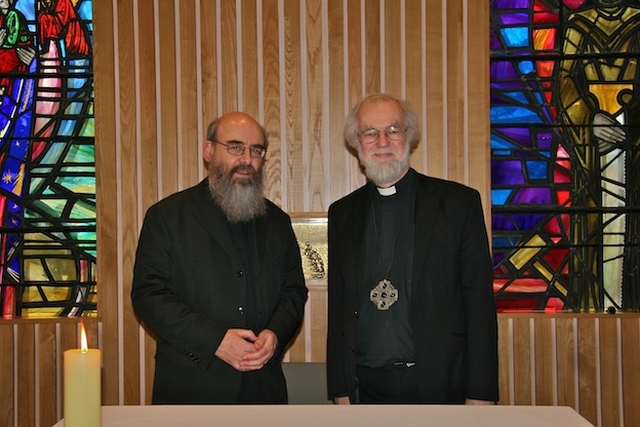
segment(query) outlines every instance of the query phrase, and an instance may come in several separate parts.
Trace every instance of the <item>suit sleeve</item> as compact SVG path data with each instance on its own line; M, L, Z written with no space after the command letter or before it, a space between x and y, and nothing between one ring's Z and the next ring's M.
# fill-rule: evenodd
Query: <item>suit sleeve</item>
M274 332L278 338L278 350L274 357L279 358L285 350L290 341L294 338L303 320L304 308L307 298L308 291L305 284L300 251L290 220L287 219L280 235L284 249L280 276L281 280L278 303L265 328Z
M343 318L344 308L344 280L341 274L342 269L341 264L342 257L340 256L341 240L338 231L339 227L335 207L330 207L328 215L328 260L329 264L328 287L328 321L327 344L327 386L329 398L349 396L349 388L345 376L345 363L343 349L345 319Z
M207 367L227 330L200 313L195 312L176 295L174 289L182 284L172 282L172 274L176 249L170 238L169 228L159 208L151 207L145 217L137 248L131 297L135 312L148 328L160 339L173 347L202 369Z
M479 193L473 191L474 196L468 206L459 256L462 270L461 281L462 285L467 327L467 363L468 369L466 398L494 401L498 400L497 322L495 302L492 286L493 281L492 262Z

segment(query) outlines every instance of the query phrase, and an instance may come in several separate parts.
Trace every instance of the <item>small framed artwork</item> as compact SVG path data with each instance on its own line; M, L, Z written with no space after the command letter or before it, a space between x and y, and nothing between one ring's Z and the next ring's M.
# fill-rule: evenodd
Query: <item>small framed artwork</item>
M292 225L300 248L305 279L310 280L317 279L326 280L328 272L328 236L327 232L328 220L325 213L317 214L302 213L300 214L291 214Z

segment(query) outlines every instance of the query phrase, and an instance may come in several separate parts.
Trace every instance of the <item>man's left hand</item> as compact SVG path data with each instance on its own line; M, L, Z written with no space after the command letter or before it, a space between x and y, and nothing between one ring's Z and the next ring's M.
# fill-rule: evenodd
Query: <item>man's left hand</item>
M273 331L266 329L258 333L258 338L253 343L255 351L244 355L240 364L244 371L250 371L262 369L274 355L277 348L278 341L277 337Z

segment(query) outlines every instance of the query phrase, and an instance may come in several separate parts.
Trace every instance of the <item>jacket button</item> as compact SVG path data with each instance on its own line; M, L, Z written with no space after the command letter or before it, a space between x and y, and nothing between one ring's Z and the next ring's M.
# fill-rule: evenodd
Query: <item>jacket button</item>
M238 312L240 315L244 315L244 311L243 307L238 307Z
M355 352L355 346L350 346L350 348L351 352Z
M243 271L240 270L236 272L236 276L239 278L243 277Z
M359 316L359 312L358 311L354 311L354 315L357 319Z

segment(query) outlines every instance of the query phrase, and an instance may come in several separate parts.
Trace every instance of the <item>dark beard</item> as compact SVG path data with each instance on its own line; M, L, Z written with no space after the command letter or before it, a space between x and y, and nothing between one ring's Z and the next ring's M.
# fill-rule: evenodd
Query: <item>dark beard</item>
M230 222L247 222L252 220L265 214L267 210L267 206L266 201L263 196L263 176L262 169L256 171L253 167L246 165L241 165L227 171L222 165L211 164L212 171L210 172L209 183L209 187L212 198L217 205L223 212ZM232 178L235 171L250 171L252 175L252 179L241 179L234 182Z

